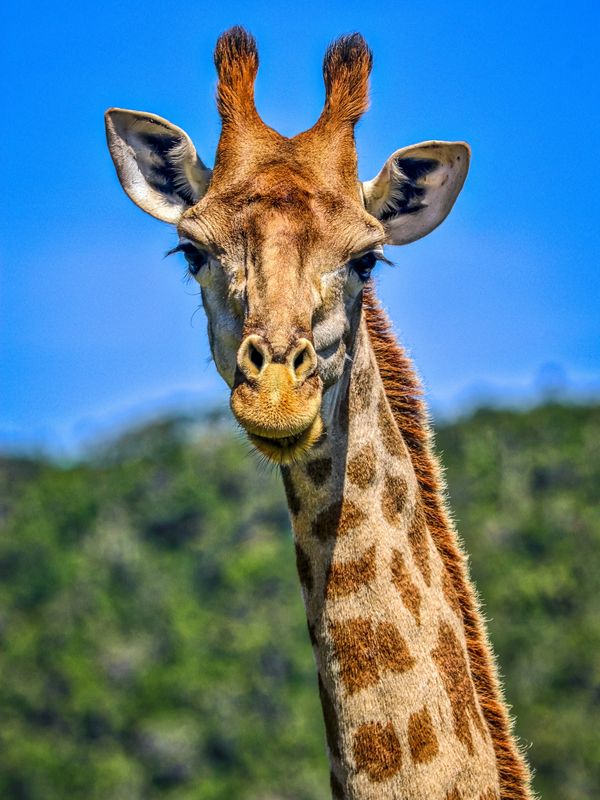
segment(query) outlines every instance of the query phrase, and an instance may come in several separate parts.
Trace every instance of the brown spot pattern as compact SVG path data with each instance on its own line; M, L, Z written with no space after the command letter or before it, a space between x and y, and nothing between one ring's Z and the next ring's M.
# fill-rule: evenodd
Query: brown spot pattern
M310 461L306 466L306 470L309 477L315 486L321 486L327 481L331 474L332 468L332 459L328 457Z
M335 708L332 700L319 674L318 679L319 691L324 719L327 743L332 756L336 758L340 758L339 743L339 728Z
M390 410L385 396L382 392L378 404L378 423L381 441L388 452L393 455L400 455L403 451L402 442L398 428Z
M452 790L448 791L446 795L445 800L463 800L463 795L457 787L454 787Z
M363 291L363 312L376 362L393 415L400 431L416 474L426 511L429 532L444 561L452 565L453 581L458 594L465 623L466 640L473 677L494 748L499 777L500 793L503 800L525 800L530 797L530 777L528 768L516 745L510 729L509 717L494 673L493 662L471 584L467 574L453 528L446 513L443 497L444 482L439 474L438 461L432 450L430 427L420 384L410 360L395 338L388 319L378 302L372 286L366 285Z
M468 670L465 651L454 632L447 623L442 622L440 626L437 646L432 652L432 657L439 671L452 708L455 735L466 747L469 753L473 756L474 750L470 721L474 724L483 736L485 732L485 728L477 702L474 687Z
M326 593L328 598L333 599L346 596L358 590L362 586L367 585L376 578L376 566L375 562L376 548L373 544L359 559L331 564L328 572Z
M360 413L365 411L370 407L373 390L373 384L374 374L372 366L369 365L361 369L353 370L351 379L350 388L349 404L353 413Z
M309 593L312 591L313 583L313 578L310 560L309 558L301 546L296 541L295 546L297 570L301 584L304 586Z
M351 694L359 690L374 684L379 680L379 670L377 660L377 651L373 628L370 622L365 619L358 618L342 623L335 623L331 625L331 631L334 647L340 670L340 677L347 691Z
M301 506L300 501L296 493L294 485L288 468L282 465L281 470L288 506L292 515L295 516L300 512Z
M380 669L385 669L401 673L411 668L415 662L411 655L407 645L399 630L394 624L387 622L383 622L378 624L375 630L378 650L378 659Z
M411 577L402 554L399 550L393 548L392 553L391 565L392 581L399 592L403 603L413 616L418 625L420 622L421 593Z
M406 480L399 476L395 476L388 473L385 477L381 498L381 506L384 518L391 525L397 524L404 508L408 491L408 486Z
M381 671L390 670L401 673L411 668L415 663L402 636L396 627L390 623L380 623L374 628L369 620L356 618L340 623L331 623L330 627L336 658L338 662L341 680L349 695L379 682Z
M337 501L327 507L316 516L312 523L312 534L320 540L324 541L331 537L335 536L341 512L341 502Z
M442 578L442 590L445 598L453 612L460 618L462 618L461 609L457 593L454 588L450 574L446 566L444 568Z
M414 763L425 763L433 759L437 754L439 750L438 741L433 727L433 723L427 707L423 707L421 711L411 714L409 718L408 727L408 739L411 755Z
M392 777L400 771L402 763L401 746L391 722L384 725L378 722L363 724L358 728L354 738L353 749L357 772L365 771L372 782L382 782Z
M480 794L479 800L500 800L500 796L496 789L490 787L487 790Z
M355 504L350 501L344 500L342 506L342 511L339 522L338 529L338 535L344 535L356 528L367 519L367 514Z
M408 538L414 560L422 575L428 587L431 581L431 568L429 560L428 541L428 535L425 517L421 506L417 504L408 532Z
M359 526L366 518L366 514L355 504L350 501L344 500L333 503L317 515L312 524L312 533L321 541L326 541L327 539L345 535L351 530Z
M347 469L347 474L350 481L361 489L365 489L372 485L375 479L377 464L375 450L372 444L368 443L361 448L348 462Z

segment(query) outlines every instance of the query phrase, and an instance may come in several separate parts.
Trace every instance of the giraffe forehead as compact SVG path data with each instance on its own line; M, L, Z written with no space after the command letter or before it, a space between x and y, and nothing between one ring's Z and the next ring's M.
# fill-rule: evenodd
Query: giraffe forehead
M208 245L234 263L276 261L278 270L285 268L286 262L302 263L305 271L325 271L341 263L358 251L377 246L383 242L384 234L380 223L364 211L357 188L349 197L340 187L324 185L309 171L276 162L248 178L223 184L219 180L198 204L186 212L179 226L181 234Z

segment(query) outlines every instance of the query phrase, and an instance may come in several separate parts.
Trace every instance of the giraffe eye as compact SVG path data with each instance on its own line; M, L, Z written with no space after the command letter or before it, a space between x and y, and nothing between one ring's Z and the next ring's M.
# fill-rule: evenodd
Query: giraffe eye
M184 245L181 250L188 265L188 270L192 276L196 276L199 272L201 268L205 266L208 260L207 254L199 250L192 245Z
M378 255L372 251L366 253L358 258L352 259L349 263L350 268L352 269L361 281L365 282L370 276L372 270L378 260Z
M188 272L195 277L208 262L208 254L192 244L188 242L182 242L166 254L169 255L179 252L183 254L188 266Z

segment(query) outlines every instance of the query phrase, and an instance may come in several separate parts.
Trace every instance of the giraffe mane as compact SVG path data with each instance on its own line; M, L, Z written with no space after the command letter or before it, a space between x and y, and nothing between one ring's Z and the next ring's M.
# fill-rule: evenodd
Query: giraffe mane
M528 769L510 737L512 723L502 703L502 691L496 668L485 633L479 620L480 614L478 599L468 580L466 563L457 543L457 536L445 502L445 484L432 445L433 439L429 417L422 395L422 388L411 361L395 337L389 319L379 303L372 286L367 285L363 292L363 310L369 335L388 401L401 434L407 446L416 475L431 536L449 573L461 609L472 676L492 739L498 767L502 800L525 800L532 796L527 789L529 782Z

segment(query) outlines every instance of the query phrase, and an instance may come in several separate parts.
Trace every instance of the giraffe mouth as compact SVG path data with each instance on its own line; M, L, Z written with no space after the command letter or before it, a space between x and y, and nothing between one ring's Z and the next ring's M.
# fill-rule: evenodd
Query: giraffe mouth
M318 413L309 426L300 432L289 436L256 434L248 431L249 440L260 452L270 460L279 464L288 464L299 461L317 442L321 438L323 431L323 426L320 415Z

